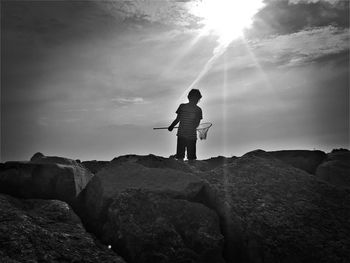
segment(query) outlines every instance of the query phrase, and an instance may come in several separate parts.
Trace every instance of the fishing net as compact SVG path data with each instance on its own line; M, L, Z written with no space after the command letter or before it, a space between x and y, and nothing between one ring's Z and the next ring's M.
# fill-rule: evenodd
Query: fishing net
M208 123L210 122L206 123L203 123L199 124L199 125L196 130L197 130L199 139L201 140L205 140L207 138L207 134L209 129L212 125L212 123ZM168 127L157 127L152 129L155 129L153 130L164 129L168 129ZM173 128L177 128L179 127L175 127Z
M200 140L205 140L207 138L207 134L209 129L212 125L212 123L201 123L197 128L198 136Z

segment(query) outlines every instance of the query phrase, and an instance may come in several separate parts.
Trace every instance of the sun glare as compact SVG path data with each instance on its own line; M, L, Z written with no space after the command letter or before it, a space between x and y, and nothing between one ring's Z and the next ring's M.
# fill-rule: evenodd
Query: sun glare
M251 25L252 21L252 18L263 5L263 0L200 0L190 10L192 14L200 18L203 25L203 34L207 34L212 33L218 35L220 44L223 45L227 45L236 38L242 36L243 30Z

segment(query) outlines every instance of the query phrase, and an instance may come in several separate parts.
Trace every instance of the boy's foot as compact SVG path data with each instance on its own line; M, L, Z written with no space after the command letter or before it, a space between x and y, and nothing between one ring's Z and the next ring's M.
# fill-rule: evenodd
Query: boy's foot
M176 154L174 155L169 156L169 158L178 160L179 161L183 161L183 158L177 158Z

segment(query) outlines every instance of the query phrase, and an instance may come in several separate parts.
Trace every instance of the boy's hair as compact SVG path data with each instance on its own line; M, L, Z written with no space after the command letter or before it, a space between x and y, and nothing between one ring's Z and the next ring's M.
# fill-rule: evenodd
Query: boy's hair
M198 100L202 98L202 96L199 90L197 89L192 89L189 93L187 97L188 97L189 100L195 99L199 99Z

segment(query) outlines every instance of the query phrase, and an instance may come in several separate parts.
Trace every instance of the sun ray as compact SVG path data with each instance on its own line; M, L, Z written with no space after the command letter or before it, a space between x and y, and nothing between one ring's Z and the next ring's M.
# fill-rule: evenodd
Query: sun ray
M264 6L263 0L236 1L232 0L202 0L197 5L193 6L190 12L201 19L203 27L202 29L204 33L211 34L209 33L215 34L219 37L218 42L222 45L226 46L236 38L243 36L243 30L251 25L253 16L258 12L258 10Z
M271 102L272 101L274 101L274 104L270 104L270 106L274 106L277 108L281 108L279 107L283 106L283 102L280 97L278 97L276 92L273 88L274 85L273 84L263 68L256 57L256 56L250 47L248 41L244 38L243 37L243 42L245 45L250 58L253 62L258 70L259 73L262 77L264 83L263 87L267 89L269 92L272 98Z
M187 56L200 40L203 36L204 35L200 33L198 34L197 34L193 37L188 45L186 45L186 47L182 49L182 52L177 55L177 57L168 64L160 75L162 76L166 75L171 72L173 72L173 69Z
M201 35L210 34L212 33L218 36L218 45L213 51L213 55L206 63L193 81L185 91L183 92L178 101L179 102L183 101L188 91L195 87L199 82L210 70L217 59L223 54L224 54L227 48L234 39L243 36L243 30L251 25L253 15L264 5L262 0L250 0L249 2L226 0L202 0L201 2L191 8L190 12L201 19L203 26Z

